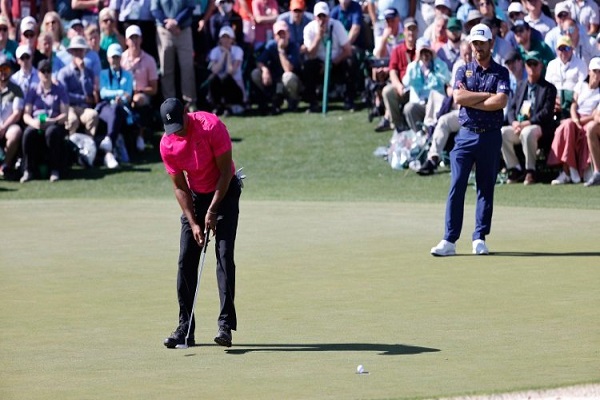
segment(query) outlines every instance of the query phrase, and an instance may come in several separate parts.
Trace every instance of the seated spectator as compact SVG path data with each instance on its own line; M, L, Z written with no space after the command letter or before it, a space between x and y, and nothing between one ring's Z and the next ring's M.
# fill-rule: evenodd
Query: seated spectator
M85 52L88 48L85 38L78 36L71 39L68 50L72 58L72 62L68 65L62 68L57 75L57 80L64 88L68 95L68 116L64 126L70 134L77 132L82 123L87 133L95 137L98 121L98 113L94 108L97 102L98 77L94 77L93 72L85 66L84 59Z
M600 114L596 108L593 122L586 127L586 135L587 143L592 163L593 173L586 181L583 185L587 187L600 185Z
M6 55L10 59L14 60L16 57L15 53L18 46L17 42L9 38L9 32L10 23L7 17L3 15L0 15L0 53Z
M71 38L75 36L84 36L85 32L83 22L79 19L74 19L69 22L66 34L66 38L64 40L65 48L66 46L67 48Z
M595 1L587 0L567 0L565 2L570 11L570 14L574 17L575 21L584 27L587 34L591 36L595 36L597 35L600 22L599 18L600 14L598 5Z
M100 70L108 68L108 60L106 56L106 50L100 47L100 31L97 25L88 25L85 29L85 38L88 44L88 48L84 57L84 60L86 67L93 71L95 76L99 76Z
M563 22L568 20L572 20L576 17L571 14L571 10L567 4L567 1L563 1L555 4L554 11L556 26L551 29L544 37L544 41L551 49L555 49L557 41L560 37L565 35L564 29L562 26ZM581 37L586 36L585 28L577 23Z
M543 1L541 0L525 0L524 4L525 6L526 15L524 19L532 29L539 31L544 38L550 30L556 27L556 22L542 11Z
M273 38L273 26L279 14L278 5L277 0L252 0L252 14L254 18L255 26L254 48L259 48Z
M125 39L122 34L118 31L117 26L116 12L109 8L103 8L100 12L99 16L100 30L100 48L106 51L110 45L114 43L118 43L122 48L126 46Z
M286 22L289 29L290 41L294 42L300 46L302 52L304 52L303 47L304 42L303 33L304 29L314 18L313 14L306 11L305 0L290 0L290 11L283 13L278 16L278 20Z
M67 132L63 125L67 118L68 106L68 97L62 85L53 83L51 78L52 68L49 60L42 60L38 65L38 73L40 84L30 89L25 98L23 118L26 127L23 136L22 144L23 158L23 175L20 180L22 184L36 178L41 165L47 163L50 171L50 181L54 182L60 179L60 175L64 162L64 144Z
M415 0L402 1L404 0L390 0L385 2L377 0L369 0L367 4L368 12L373 28L373 34L374 42L379 40L385 28L385 11L389 8L395 8L399 15L401 21L404 22L406 18L412 18L416 20L416 10L419 3L424 4ZM433 1L431 1L431 8L432 10L431 19L434 19L433 5ZM424 24L422 28L423 30L430 24Z
M53 49L53 37L51 33L48 32L41 35L38 44L38 48L44 59L49 61L51 65L52 71L52 76L55 80L58 73L65 65L61 59L56 55ZM39 70L39 62L37 66Z
M41 30L40 37L47 33L51 34L52 40L52 48L53 52L58 53L67 49L62 42L65 38L65 33L60 16L57 12L53 11L48 11L44 16L41 26Z
M525 20L525 10L520 2L514 2L510 4L508 11L509 18L511 22L511 26L515 24L518 20ZM515 38L514 32L511 30L503 37L512 47L517 48L518 44ZM538 31L530 25L531 37L535 40L540 41L544 41L544 36Z
M547 148L552 139L556 127L554 121L554 105L556 97L556 87L544 79L543 73L543 65L541 57L538 52L529 52L526 57L525 62L527 74L527 80L520 81L508 107L508 121L509 125L502 128L502 153L506 166L509 171L508 184L524 181L525 185L535 184L536 180L536 159L538 147L538 143L543 147ZM514 148L516 144L521 144L525 158L525 173L524 173Z
M425 105L429 97L430 91L434 90L443 95L446 94L445 89L450 80L450 72L444 62L436 58L430 44L425 38L421 38L416 42L417 54L417 59L408 65L406 73L402 81L404 87L410 88L410 93L409 102L404 106L403 113L410 129L416 132L422 130L425 114Z
M354 111L355 83L353 70L355 62L352 58L352 47L345 29L341 21L329 18L329 7L326 2L320 1L314 7L315 20L308 24L304 30L304 43L306 47L307 58L305 62L304 77L306 100L310 103L309 112L320 112L316 92L317 84L322 81L326 54L325 41L330 34L331 40L331 81L346 85L346 92L344 96L344 109Z
M550 166L560 166L562 170L556 179L552 180L551 185L558 185L581 182L581 177L585 177L584 172L589 169L589 154L585 137L587 125L595 123L593 113L600 102L600 58L593 58L589 65L589 74L587 79L576 86L574 97L571 107L571 118L563 120L555 133L547 163Z
M23 110L24 98L22 91L19 86L11 82L12 64L5 54L0 54L0 147L4 152L5 157L3 162L0 166L0 175L12 180L16 177L15 168L15 162L20 148L22 131L19 124Z
M109 60L110 67L101 71L100 80L100 96L101 100L96 109L100 119L106 123L108 140L103 139L100 147L105 151L104 163L110 169L116 168L118 163L112 150L116 150L120 163L129 163L129 156L125 145L124 136L126 125L133 125L132 112L130 105L133 95L133 75L128 71L122 69L121 65L122 47L117 43L112 43L107 50L107 56Z
M141 152L145 149L144 132L152 130L151 106L153 97L156 96L158 87L158 71L156 65L156 61L147 53L142 48L143 41L141 29L136 25L131 25L127 29L125 34L128 48L123 53L121 59L121 67L125 70L133 74L133 93L132 104L133 110L137 115L141 128L138 136L136 140L136 149Z
M461 1L461 4L456 11L456 18L458 18L464 25L467 22L469 13L472 11L476 10L480 14L478 10L478 7L475 6L475 0L463 0L465 1Z
M479 12L478 8L473 10L469 11L467 18L467 19L464 24L464 31L466 32L470 32L471 28L480 23L483 18L483 15Z
M570 107L573 97L575 86L587 77L587 66L584 61L574 54L572 43L570 37L564 36L558 40L557 47L558 57L553 60L548 64L546 72L546 80L556 87L558 94L555 103L555 112L561 119L566 118L570 115Z
M242 18L238 13L233 10L233 0L216 0L215 3L217 7L217 12L214 13L209 20L209 23L211 39L210 44L211 48L217 46L220 39L219 35L222 27L225 26L229 26L233 29L235 42L241 46L244 44L244 35Z
M590 60L598 54L590 42L589 37L585 31L581 30L576 22L571 19L565 19L561 24L561 33L571 39L573 49L575 54L587 64L589 64Z
M513 98L517 88L518 83L527 78L527 73L525 69L525 65L523 60L519 51L513 50L508 56L505 65L509 72L510 92L508 102L506 107L504 111L506 121L507 117L508 111L508 106ZM454 76L455 71L453 71Z
M501 21L496 18L482 18L480 23L488 26L491 30L494 41L494 46L492 50L492 57L494 61L502 65L505 65L506 59L509 53L515 48L500 35L500 31Z
M82 21L84 21L87 25L98 24L99 20L99 7L104 6L104 0L100 2L91 1L87 0L71 0L71 6L73 10L77 12Z
M213 113L218 115L231 113L236 114L242 114L244 110L242 105L245 101L245 94L241 68L244 52L240 47L234 44L234 30L229 26L223 26L219 33L219 44L210 51L209 58L209 69L211 70L210 85L210 94L214 107Z
M33 58L32 62L35 67L41 60L45 58L40 51L36 47L38 39L37 23L33 17L26 17L21 20L20 25L20 45L27 45L30 49L30 54Z
M275 40L268 41L264 50L257 59L257 67L252 73L251 77L253 82L259 90L261 95L259 106L261 113L266 113L268 99L272 99L272 111L274 115L278 114L283 100L287 100L289 111L296 111L298 105L301 83L298 74L300 70L300 54L298 44L290 42L287 23L283 21L277 21L274 25Z
M134 0L110 0L109 7L116 12L121 29L126 30L129 26L134 25L138 26L145 34L145 38L142 44L142 49L156 60L158 60L158 52L156 38L156 23L151 11L151 1L146 0L142 1ZM204 16L207 21L211 14L211 11L214 6L214 0L195 2L197 4L201 3L205 10ZM200 6L197 6L194 12L203 10ZM197 25L199 30L202 30L199 25Z
M20 69L11 76L11 81L20 87L24 96L29 90L29 89L34 87L39 83L39 79L36 68L33 65L32 61L31 50L29 46L25 44L18 47L16 53L17 59Z
M447 31L446 35L448 39L446 43L437 51L437 58L445 62L449 70L452 71L454 64L460 57L461 38L462 30L462 23L457 18L453 17L448 20L446 27Z
M409 100L410 92L402 82L409 64L417 59L417 52L416 47L418 28L414 19L408 19L404 21L405 35L405 42L395 47L392 51L388 68L390 81L382 90L382 96L385 107L385 114L375 129L376 132L381 132L392 129L392 124L396 131L400 132L406 130L408 126L403 115L403 109Z
M526 53L536 51L540 56L545 67L550 61L555 58L554 52L548 46L545 42L533 39L531 36L531 31L529 26L524 20L517 20L513 26L512 29L515 35L516 40L519 46L519 50L523 59L525 59Z

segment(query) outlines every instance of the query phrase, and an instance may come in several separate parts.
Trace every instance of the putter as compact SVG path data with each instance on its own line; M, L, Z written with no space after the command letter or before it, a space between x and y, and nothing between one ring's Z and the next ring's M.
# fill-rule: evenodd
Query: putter
M209 241L210 230L207 227L204 232L204 238L205 238L201 253L200 266L199 266L197 283L192 308L188 325L188 328L184 344L180 344L176 345L175 349L185 349L189 348L188 343L192 322L194 315L196 303L200 285L200 281L202 273Z

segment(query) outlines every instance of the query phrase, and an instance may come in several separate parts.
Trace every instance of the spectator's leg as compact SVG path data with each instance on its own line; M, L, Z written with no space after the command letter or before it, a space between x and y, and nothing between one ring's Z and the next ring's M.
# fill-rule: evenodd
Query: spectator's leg
M397 131L402 131L406 130L407 125L403 113L403 108L406 103L404 95L399 95L396 90L392 84L388 84L383 88L382 92L382 96L384 104L386 109L386 113L389 114L392 123Z
M34 176L37 171L39 164L43 154L44 146L45 148L43 137L38 130L32 127L26 127L22 137L23 165L23 171L28 172L30 176Z
M65 127L70 134L76 133L79 127L80 123L79 117L83 111L83 108L70 106L69 105L68 110L67 119L65 123Z
M307 60L305 63L304 75L305 77L305 89L306 101L312 106L318 105L318 100L316 94L316 89L318 84L321 77L321 72L323 64L320 60L316 59L311 60Z
M458 117L460 111L454 110L442 116L441 116L437 122L432 138L430 147L427 158L431 160L439 160L440 157L452 132L456 132L460 129L460 125Z
M518 157L517 157L514 146L520 143L519 136L516 135L512 126L505 126L501 128L502 140L502 145L501 152L507 169L520 168Z
M7 130L5 134L6 146L5 163L9 168L13 168L15 160L20 148L22 140L22 131L21 127L17 124L12 124Z
M181 91L183 98L186 102L189 102L195 106L196 98L196 88L195 73L193 55L193 50L194 52L191 28L189 27L182 30L180 34L174 38L180 68L181 84Z
M531 125L522 129L520 139L525 157L525 167L527 171L535 171L537 151L538 147L538 141L542 135L542 131L540 125Z
M595 172L600 173L600 124L596 123L589 125L586 133L588 146L590 152L590 156Z
M418 103L409 102L404 106L403 113L405 118L407 122L409 127L415 132L419 132L423 126L423 122L425 114L425 106Z
M95 109L91 108L86 108L81 111L80 117L80 122L84 125L86 130L91 136L95 136L98 124L99 118L98 113Z
M157 27L157 37L158 49L161 73L161 85L162 93L164 98L176 97L175 80L175 58L176 52L171 33L166 29L162 27ZM182 77L182 81L188 78L186 77Z
M48 166L50 171L61 171L64 164L64 159L65 155L64 153L66 130L60 125L56 124L52 124L44 131L45 142L49 152L49 164Z
M284 72L282 79L282 83L283 83L286 96L288 99L293 101L297 104L299 99L299 95L301 88L301 82L297 74L290 72Z

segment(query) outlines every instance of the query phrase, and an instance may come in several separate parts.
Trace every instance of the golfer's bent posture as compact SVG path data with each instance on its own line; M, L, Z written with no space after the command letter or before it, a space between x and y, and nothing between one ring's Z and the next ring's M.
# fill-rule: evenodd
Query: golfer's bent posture
M220 300L220 312L218 320L218 334L214 339L219 345L231 347L231 330L238 328L234 303L235 276L234 249L238 220L241 183L235 173L235 168L232 158L232 143L225 125L213 114L202 112L186 113L181 102L173 97L163 102L160 109L165 131L160 143L160 152L167 172L172 178L176 198L183 212L181 220L180 251L178 265L177 290L179 305L179 325L164 342L165 347L174 348L179 344L184 344L189 324L192 324L187 345L195 345L194 334L194 320L190 319L197 282L197 276L202 246L205 240L204 231L206 226L215 235L215 250L217 261L217 277Z
M509 71L495 62L492 58L494 42L490 29L485 24L478 24L471 29L469 39L475 60L457 69L453 94L454 101L461 106L459 113L459 120L461 127L455 138L455 145L450 154L451 160L451 182L446 206L445 229L444 239L430 251L435 256L450 256L455 254L455 242L459 239L463 223L464 201L469 175L474 165L476 169L476 182L477 194L475 231L472 236L473 254L488 254L485 238L490 233L493 207L494 188L498 171L502 139L501 132L503 121L503 109L507 103L509 91Z

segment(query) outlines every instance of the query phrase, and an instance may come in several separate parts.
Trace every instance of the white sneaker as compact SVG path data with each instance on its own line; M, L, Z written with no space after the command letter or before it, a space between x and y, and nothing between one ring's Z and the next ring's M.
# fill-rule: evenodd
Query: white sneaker
M570 176L572 183L577 184L581 182L581 178L577 169L570 167Z
M98 147L102 150L108 153L111 152L112 152L113 148L112 142L109 136L105 136L101 142L100 143Z
M119 164L112 153L106 153L104 159L104 164L107 168L112 169L113 169L117 168Z
M484 240L478 239L474 240L472 244L473 248L472 253L478 255L488 255L489 251L486 245Z
M143 152L145 148L145 144L144 140L142 136L138 136L136 140L136 148L139 152Z
M441 240L438 244L438 245L432 248L431 249L431 254L435 256L451 256L456 254L456 245L446 240Z
M51 173L49 180L51 182L55 182L59 180L60 178L59 172L56 170L52 170Z
M559 185L571 183L571 179L564 171L560 171L562 172L557 176L557 178L551 181L551 185Z

